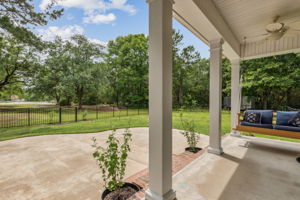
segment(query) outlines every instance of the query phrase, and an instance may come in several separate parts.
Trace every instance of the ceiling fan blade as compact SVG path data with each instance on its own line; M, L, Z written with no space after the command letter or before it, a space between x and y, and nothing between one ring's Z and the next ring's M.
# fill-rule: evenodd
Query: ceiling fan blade
M290 29L285 33L285 37L293 37L297 35L300 35L300 29L298 30L294 29Z
M299 10L298 8L297 10L286 12L281 14L279 17L278 21L280 22L289 23L289 21L295 19L299 19L300 8Z
M277 32L279 33L274 33L264 39L268 40L278 40L282 38L285 33L286 32Z
M273 33L266 37L262 40L256 42L257 45L261 45L265 43L266 41L273 40L277 40L281 39L286 32L280 32L278 33Z
M248 41L249 40L253 40L257 38L261 38L260 37L271 35L269 33L265 33L263 34L262 34L251 36L244 37L244 40Z
M300 20L296 20L298 21L291 22L287 24L289 28L290 27L292 29L296 30L300 30Z

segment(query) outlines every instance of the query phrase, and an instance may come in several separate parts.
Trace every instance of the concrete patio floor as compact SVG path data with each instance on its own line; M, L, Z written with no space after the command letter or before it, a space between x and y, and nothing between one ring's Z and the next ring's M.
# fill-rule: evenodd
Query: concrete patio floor
M300 144L296 143L250 137L243 137L239 138L226 135L222 141L225 154L221 156L210 154L206 152L183 169L174 175L173 182L179 200L273 200L277 199L292 200L300 200L300 164L295 161L296 157L300 156ZM100 144L105 145L105 140L111 131L88 134L52 135L23 138L0 142L0 200L30 200L34 199L43 200L94 200L99 199L103 186L97 165L92 156L91 138L95 136ZM132 146L132 151L129 156L126 172L127 178L147 168L148 162L148 128L132 128L133 137ZM173 153L177 155L181 154L186 146L185 138L177 130L173 130ZM202 134L199 146L204 147L208 145L208 136ZM124 129L119 129L116 134L120 136Z
M300 200L300 164L296 162L296 157L300 157L300 143L294 143L260 138L246 137L239 138L227 135L223 141L223 146L225 153L223 156L219 156L207 153L204 154L174 176L173 181L177 196L179 200L271 200Z
M91 138L96 137L99 144L105 145L105 141L110 131L89 134L49 135L23 138L0 142L0 200L95 200L99 198L103 189L103 184L96 161L91 156L93 151ZM129 155L125 178L130 176L148 167L148 128L133 128L129 130L133 133L133 140L131 144L132 151ZM181 154L186 146L185 138L180 134L178 130L173 130L173 154ZM199 146L203 147L208 145L208 136L202 134ZM119 137L124 130L119 129L116 133Z

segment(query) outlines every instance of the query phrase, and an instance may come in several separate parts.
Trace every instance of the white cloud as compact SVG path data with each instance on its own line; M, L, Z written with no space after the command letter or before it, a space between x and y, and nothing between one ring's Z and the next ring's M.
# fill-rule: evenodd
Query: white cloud
M50 3L52 1L48 0L42 0L39 6L41 10L45 10Z
M68 26L59 27L55 26L51 26L46 29L38 29L37 31L40 36L41 34L42 39L49 41L54 40L57 35L63 39L68 39L75 34L82 34L84 33L84 29L80 26L76 25L70 25Z
M117 9L125 11L131 14L135 14L136 12L136 10L134 6L129 4L127 4L127 0L112 0L109 2L111 3L107 5L108 10L109 9Z
M72 25L68 26L59 27L55 26L51 26L45 29L39 29L37 30L38 34L42 37L43 40L49 41L53 41L57 35L58 36L60 37L64 40L69 40L73 35L78 34L82 34L84 33L84 29L80 26L76 25ZM105 47L107 46L107 42L104 42L94 38L88 38L89 41L94 43L99 44Z
M108 43L106 42L101 41L97 39L89 38L89 41L93 43L102 45L102 46L106 47Z
M116 17L113 13L110 13L106 15L99 14L93 15L89 15L85 17L84 16L83 22L86 23L100 24L102 23L107 24L111 22L115 21Z
M85 12L84 22L91 23L103 23L99 21L104 21L104 23L108 23L113 21L117 18L112 13L106 14L105 13L110 10L117 9L115 10L120 10L128 13L132 15L136 13L136 10L134 6L127 3L127 0L57 0L57 5L60 6L67 8L76 8L83 9ZM42 0L42 1L39 6L42 10L46 9L47 5L49 4L51 0Z

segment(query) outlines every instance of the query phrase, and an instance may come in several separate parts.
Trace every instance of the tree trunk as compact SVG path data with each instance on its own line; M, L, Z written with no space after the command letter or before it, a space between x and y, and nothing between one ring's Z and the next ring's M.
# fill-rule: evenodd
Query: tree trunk
M178 98L179 102L179 105L182 106L183 104L183 98L184 94L183 87L183 78L181 73L179 83L179 100Z
M179 104L181 107L183 104L183 90L182 85L180 85L179 89L179 93L178 97L180 98L178 98Z
M84 90L83 87L77 87L76 92L77 96L76 94L78 102L78 108L81 109L82 107L83 93Z
M69 96L68 95L66 100L67 100L66 104L69 105L71 105L71 97Z
M55 96L56 104L60 105L60 97L61 96L57 95Z
M286 102L287 106L291 106L291 98L292 88L289 88L286 93Z
M116 102L118 108L119 105L119 92L117 90L116 95Z
M266 110L267 110L267 98L265 96L263 99L263 109Z

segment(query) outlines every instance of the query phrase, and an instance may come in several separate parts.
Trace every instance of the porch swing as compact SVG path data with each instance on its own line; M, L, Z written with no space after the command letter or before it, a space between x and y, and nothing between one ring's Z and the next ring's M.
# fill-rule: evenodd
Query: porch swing
M294 126L290 125L290 119L294 117L300 117L300 111L284 111L262 110L247 110L243 113L238 113L237 116L238 117L237 122L237 126L232 130L244 132L261 134L281 137L288 138L296 139L300 139L300 126ZM250 114L254 115L258 115L260 120L256 121L247 122L244 116L248 115ZM241 104L242 80L241 76L240 83L239 107L241 110Z

